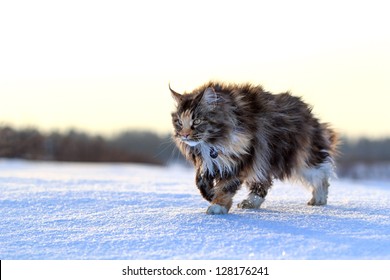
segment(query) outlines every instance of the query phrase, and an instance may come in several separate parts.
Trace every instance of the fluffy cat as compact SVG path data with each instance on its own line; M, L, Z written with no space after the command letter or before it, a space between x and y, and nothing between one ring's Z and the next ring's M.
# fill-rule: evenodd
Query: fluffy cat
M288 93L274 94L264 91L262 87L249 84L227 84L215 82L210 82L189 93L180 94L169 88L176 103L176 111L171 114L175 132L173 137L176 144L184 156L193 163L196 169L196 184L204 198L211 203L206 212L208 214L227 214L232 205L232 198L243 183L250 189L249 196L236 206L242 208L260 208L274 179L297 178L312 191L312 197L307 205L325 205L327 201L329 182L334 173L334 157L337 151L337 134L325 123L320 123L311 112L311 108L298 97L293 96Z

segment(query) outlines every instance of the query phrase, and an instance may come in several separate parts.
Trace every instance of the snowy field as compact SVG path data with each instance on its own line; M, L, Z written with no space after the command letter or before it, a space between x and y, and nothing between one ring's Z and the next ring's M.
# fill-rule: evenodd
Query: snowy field
M126 164L72 164L0 160L0 259L192 259L267 259L271 260L290 259L390 259L390 182L336 180L331 186L328 205L324 207L313 207L305 206L311 195L300 186L277 182L260 210L242 210L234 206L247 194L243 188L236 196L234 205L229 215L210 216L205 214L208 203L202 199L194 184L194 171L179 167L164 168Z

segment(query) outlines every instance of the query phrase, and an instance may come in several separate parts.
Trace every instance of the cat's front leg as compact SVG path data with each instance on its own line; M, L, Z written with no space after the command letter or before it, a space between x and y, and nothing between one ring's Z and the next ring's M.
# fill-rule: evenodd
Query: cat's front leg
M262 182L246 182L246 183L249 188L250 192L247 198L245 199L237 205L238 208L247 209L258 209L264 201L269 189L270 189L272 184L272 180L270 177L268 178Z
M200 192L205 199L210 202L212 201L214 195L213 186L213 178L207 173L202 173L201 169L199 167L196 172L196 176L195 181L196 179L196 184Z
M213 215L218 214L227 214L231 207L233 201L233 197L238 189L241 187L242 181L236 177L228 179L220 179L214 187L214 196L211 202L211 204L205 213Z

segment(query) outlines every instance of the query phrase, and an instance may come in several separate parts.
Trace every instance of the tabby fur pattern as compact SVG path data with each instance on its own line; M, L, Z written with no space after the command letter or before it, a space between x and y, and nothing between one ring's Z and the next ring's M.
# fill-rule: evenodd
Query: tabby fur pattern
M177 108L172 114L174 130L173 139L183 155L194 164L196 171L196 184L203 197L211 203L206 212L208 214L226 214L231 207L233 197L242 184L246 185L250 191L248 197L238 204L238 208L259 208L263 202L274 179L298 179L313 193L308 205L325 205L327 202L329 179L334 176L334 158L337 153L337 134L325 123L321 123L312 113L312 108L300 99L288 93L274 94L264 91L262 87L249 84L227 84L216 82L210 82L189 93L179 94L169 87Z

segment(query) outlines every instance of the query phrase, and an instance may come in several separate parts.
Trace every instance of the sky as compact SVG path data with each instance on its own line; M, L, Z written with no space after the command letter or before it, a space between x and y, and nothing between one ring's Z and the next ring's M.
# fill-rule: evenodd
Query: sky
M390 137L390 82L390 20L387 1L246 1L214 1L210 0L186 1L167 0L163 1L90 1L86 0L48 1L14 1L5 0L0 2L0 125L12 125L18 127L32 126L45 130L63 130L74 128L93 133L114 134L129 129L146 129L161 133L172 132L170 114L174 107L168 88L168 82L178 92L190 91L209 80L240 83L245 82L262 85L266 90L276 93L287 91L302 98L314 107L313 111L322 121L331 123L341 134L351 137Z

